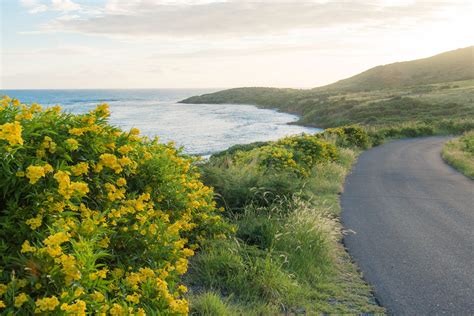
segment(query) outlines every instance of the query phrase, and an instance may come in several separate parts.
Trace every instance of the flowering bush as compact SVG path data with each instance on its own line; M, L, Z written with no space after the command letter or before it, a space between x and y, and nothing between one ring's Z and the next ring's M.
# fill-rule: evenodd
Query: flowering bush
M239 163L248 163L253 159L257 161L263 171L267 172L282 171L288 171L304 177L308 176L310 171L317 163L324 162L333 161L337 158L338 154L336 146L324 140L320 139L318 135L304 135L300 135L287 137L268 145L256 148L249 151L245 151L239 152L236 156Z
M363 127L356 125L350 125L334 128L330 128L325 130L321 135L328 138L335 137L335 141L338 146L347 147L358 147L363 149L367 149L370 145L370 141L369 136L367 132Z
M1 161L0 192L0 313L25 315L35 313L84 315L94 313L106 315L185 314L189 311L187 301L183 298L186 288L179 283L179 277L186 272L188 261L203 239L224 235L227 230L215 207L212 190L201 183L192 159L183 155L170 144L163 144L140 136L137 128L125 133L107 124L108 108L105 104L86 114L74 115L61 112L59 107L43 109L37 103L28 106L4 96L0 103L0 157Z

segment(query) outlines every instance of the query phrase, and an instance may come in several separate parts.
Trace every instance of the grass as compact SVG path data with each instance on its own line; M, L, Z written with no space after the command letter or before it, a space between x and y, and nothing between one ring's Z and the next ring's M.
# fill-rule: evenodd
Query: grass
M474 132L468 132L461 137L457 138L446 143L442 151L442 156L445 161L459 171L468 177L474 180Z
M202 169L205 183L214 186L219 196L219 202L227 208L225 214L229 222L236 226L236 234L227 240L209 241L193 259L185 281L190 289L191 315L255 315L304 314L383 313L384 309L375 303L370 288L363 280L341 244L341 226L338 221L340 210L338 197L346 174L357 156L358 149L339 148L339 158L335 162L316 163L307 177L295 177L283 171L275 173L260 173L256 162L244 166L234 161L246 151L251 155L259 152L264 144L245 146L241 150L231 149L227 152L213 157ZM240 200L236 196L246 196Z

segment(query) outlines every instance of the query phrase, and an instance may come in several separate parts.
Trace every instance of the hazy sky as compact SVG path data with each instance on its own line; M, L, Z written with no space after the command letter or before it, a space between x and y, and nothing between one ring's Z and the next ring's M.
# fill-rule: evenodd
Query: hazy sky
M312 87L330 83L380 64L425 57L449 50L474 45L474 0L417 1L411 0L338 1L326 0L299 1L183 0L172 1L162 0L1 0L1 34L0 88L174 88L251 86Z

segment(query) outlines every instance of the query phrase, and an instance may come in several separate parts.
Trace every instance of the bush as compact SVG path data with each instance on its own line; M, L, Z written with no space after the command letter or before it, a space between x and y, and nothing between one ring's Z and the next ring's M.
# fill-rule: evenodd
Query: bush
M0 306L5 314L66 313L78 315L100 312L115 315L154 313L187 314L188 303L182 296L186 289L178 280L186 272L189 259L202 240L221 234L227 230L216 211L212 190L201 183L192 159L184 156L171 145L140 137L137 128L125 133L107 124L108 106L103 104L86 115L63 114L58 106L44 110L38 105L27 106L6 97L0 101L0 153L1 159L0 192L0 267Z
M224 302L222 300L217 294L211 292L207 292L193 298L191 308L190 314L198 316L227 316L232 313L228 305Z
M213 187L218 195L217 199L226 209L235 211L242 210L245 205L251 203L262 206L270 205L279 198L290 197L301 191L312 170L317 164L331 162L339 158L339 154L335 145L322 139L317 135L300 135L290 137L245 151L237 151L231 154L212 156L209 162L201 167L204 182Z
M331 136L335 137L336 145L343 147L357 147L362 149L366 149L370 146L370 142L368 133L363 127L356 125L351 125L349 126L343 126L336 128L332 128L326 129L322 136L331 137Z

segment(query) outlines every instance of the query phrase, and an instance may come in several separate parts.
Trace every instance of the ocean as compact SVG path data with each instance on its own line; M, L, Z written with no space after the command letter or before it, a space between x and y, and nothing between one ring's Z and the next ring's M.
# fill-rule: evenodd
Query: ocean
M287 124L298 120L297 116L268 109L262 109L249 105L181 104L177 102L188 97L217 91L210 89L131 89L129 90L0 90L0 95L6 95L18 99L23 103L31 103L35 102L46 106L61 105L64 111L72 113L83 113L92 109L97 105L103 103L109 103L111 112L110 123L124 130L128 130L133 127L139 128L142 134L152 137L158 136L162 142L174 141L178 146L182 146L185 153L205 156L225 149L236 144L243 144L258 141L276 140L288 135L320 132L320 129Z

